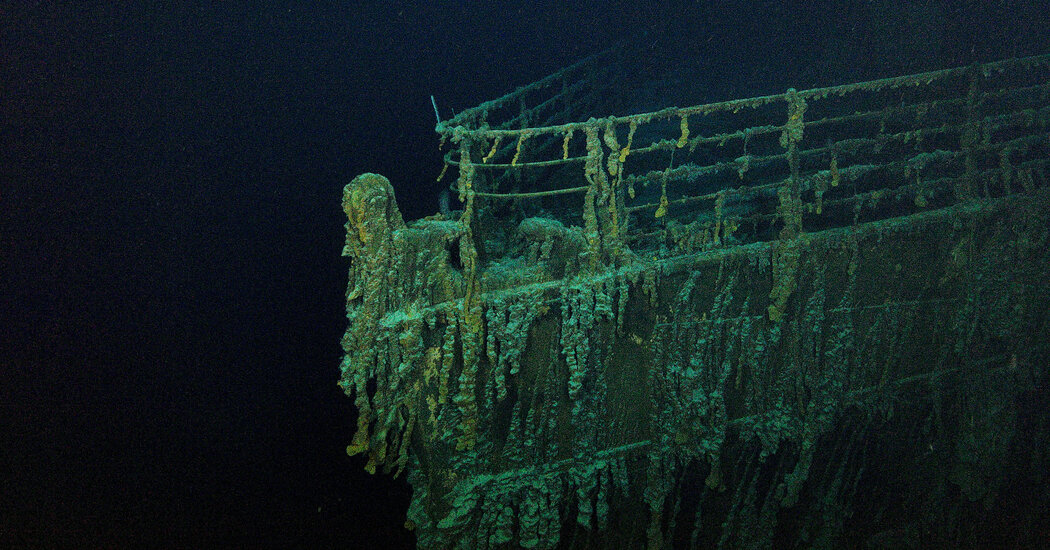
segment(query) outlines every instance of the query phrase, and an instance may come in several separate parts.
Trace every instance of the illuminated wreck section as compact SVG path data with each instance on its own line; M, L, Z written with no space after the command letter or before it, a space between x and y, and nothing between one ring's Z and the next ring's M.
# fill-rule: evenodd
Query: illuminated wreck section
M1050 411L1046 381L1050 335L1050 193L1047 170L1050 153L1050 57L1043 56L847 85L625 116L586 117L625 106L608 102L634 75L611 54L590 59L438 124L451 186L463 210L405 223L389 183L382 175L362 174L344 189L350 271L341 384L360 412L349 453L367 455L367 470L407 474L414 493L406 524L423 548L838 547L949 543L971 546L1000 535L1024 545L1046 515Z

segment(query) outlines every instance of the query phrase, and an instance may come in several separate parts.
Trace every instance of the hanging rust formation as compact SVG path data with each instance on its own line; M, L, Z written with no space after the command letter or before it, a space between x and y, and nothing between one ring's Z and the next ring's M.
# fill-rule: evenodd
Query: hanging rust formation
M1050 55L859 83L600 119L591 115L630 107L609 102L630 78L617 52L607 52L437 124L461 211L404 223L389 182L380 175L362 174L346 187L343 205L349 219L344 253L351 261L341 383L360 411L349 453L366 455L368 471L406 472L414 492L405 527L415 530L420 548L787 548L985 546L995 536L1033 547L1050 505L1048 497L1050 293Z

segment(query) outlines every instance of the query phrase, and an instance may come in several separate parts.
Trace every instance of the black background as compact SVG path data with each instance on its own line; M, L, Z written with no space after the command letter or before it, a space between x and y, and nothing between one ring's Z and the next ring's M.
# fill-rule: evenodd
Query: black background
M353 430L353 405L337 386L347 261L339 256L343 240L341 187L362 171L390 177L407 220L436 211L440 162L430 96L434 95L444 116L498 96L624 38L655 63L701 63L710 70L705 99L726 99L1049 51L1046 2L807 2L805 10L786 2L533 2L11 2L0 8L0 303L0 547L407 547L415 541L402 526L410 492L405 481L364 474L362 460L344 455Z

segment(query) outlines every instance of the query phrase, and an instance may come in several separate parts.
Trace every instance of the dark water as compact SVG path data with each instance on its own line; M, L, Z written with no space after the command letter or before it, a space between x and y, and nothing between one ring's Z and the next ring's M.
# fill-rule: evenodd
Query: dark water
M379 172L391 178L408 219L437 211L439 160L430 95L444 117L509 91L624 38L667 71L693 63L693 89L654 88L654 102L727 99L1049 52L1046 2L815 2L800 10L780 2L662 2L655 6L620 2L378 3L178 3L12 2L0 9L0 342L0 547L206 548L211 547L409 547L413 537L401 527L410 492L404 481L363 474L363 460L343 453L352 433L353 404L336 385L347 264L339 255L343 240L340 188L359 172Z

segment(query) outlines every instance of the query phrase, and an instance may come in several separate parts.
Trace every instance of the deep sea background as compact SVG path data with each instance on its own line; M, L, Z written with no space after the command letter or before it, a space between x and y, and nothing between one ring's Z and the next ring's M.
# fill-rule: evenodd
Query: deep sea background
M1049 52L1050 3L1044 1L654 2L511 0L499 2L58 2L21 0L0 6L0 548L327 548L412 547L413 536L402 527L410 493L405 480L365 474L362 458L345 456L355 420L352 403L337 386L347 261L339 256L343 240L342 186L364 171L390 177L406 220L436 212L440 164L431 94L444 116L511 91L624 38L656 64L697 63L708 77L696 83L698 98L718 100Z

